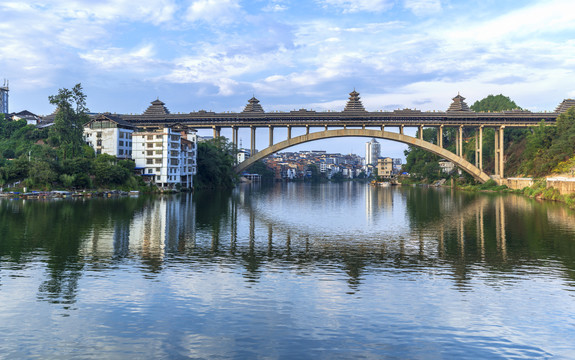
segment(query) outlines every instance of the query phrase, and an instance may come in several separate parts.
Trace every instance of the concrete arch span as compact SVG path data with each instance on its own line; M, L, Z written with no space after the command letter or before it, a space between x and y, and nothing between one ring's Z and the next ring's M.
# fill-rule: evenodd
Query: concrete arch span
M261 151L235 167L236 173L240 173L256 162L272 154L293 146L304 143L322 139L342 137L358 137L379 138L399 142L418 147L437 155L454 163L461 169L471 175L477 180L483 183L491 179L488 175L466 160L449 151L434 144L407 135L386 131L367 129L338 129L336 130L331 130L315 132L291 138L273 145Z

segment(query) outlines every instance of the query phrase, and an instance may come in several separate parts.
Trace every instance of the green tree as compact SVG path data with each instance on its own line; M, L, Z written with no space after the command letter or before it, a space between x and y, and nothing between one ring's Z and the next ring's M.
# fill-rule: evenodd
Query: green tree
M508 110L521 109L517 104L508 97L501 94L497 95L489 95L481 100L475 102L470 108L472 110L476 112L500 112Z
M250 173L254 174L258 174L262 177L262 181L267 181L265 182L273 181L275 177L275 172L269 168L268 168L264 162L260 160L251 165L247 170Z
M64 88L59 90L57 95L49 96L49 102L57 107L54 123L50 130L50 134L52 138L52 142L56 142L59 147L62 159L79 156L83 151L83 124L89 120L87 113L88 109L86 106L86 96L83 92L81 84L77 84L70 90Z
M198 143L197 160L198 172L195 178L195 186L199 188L232 188L236 175L233 170L235 159L235 151L233 145L229 143L225 137L219 137Z

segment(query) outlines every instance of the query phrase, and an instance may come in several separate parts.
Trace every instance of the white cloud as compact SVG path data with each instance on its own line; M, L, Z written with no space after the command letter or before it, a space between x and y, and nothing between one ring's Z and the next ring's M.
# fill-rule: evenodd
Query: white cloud
M442 8L440 0L405 0L404 7L412 11L414 14L419 16L432 14L440 12Z
M153 68L158 65L158 61L154 59L156 53L153 45L149 44L129 51L119 48L97 49L88 52L79 54L80 57L95 66L102 69L109 71L142 72L147 72L152 73Z
M241 7L239 4L239 0L195 0L188 8L185 16L186 20L193 22L202 21L210 23L230 23L235 21L241 14Z
M333 7L341 10L345 13L364 12L382 12L391 9L393 6L393 0L319 0L317 1L325 7Z

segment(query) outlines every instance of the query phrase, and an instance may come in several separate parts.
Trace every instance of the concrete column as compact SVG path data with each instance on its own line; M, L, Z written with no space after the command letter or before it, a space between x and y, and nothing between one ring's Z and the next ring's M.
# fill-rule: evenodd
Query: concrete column
M385 125L381 125L381 131L384 132L385 130Z
M287 138L288 140L291 139L291 127L289 124L287 127Z
M483 156L482 152L483 144L483 126L480 126L478 130L479 134L478 151L478 163L475 165L477 165L479 169L483 171L483 161L482 163Z
M328 131L328 125L325 125L325 131Z
M496 176L501 175L499 174L500 168L499 164L500 160L499 143L499 128L495 128L494 151L494 159L495 157L494 171Z
M422 140L423 140L423 125L420 125L419 128L419 139Z
M441 125L438 127L437 134L437 145L442 148L443 148L443 125Z
M459 134L458 138L459 144L459 156L462 157L463 155L463 126L460 126L458 130L458 134Z
M213 135L214 139L218 137L220 137L220 132L221 128L216 126L213 126Z
M404 125L400 125L399 129L399 133L403 135L404 133L403 129L404 131Z
M269 146L271 147L273 144L273 137L274 127L271 125L269 125Z
M501 179L505 178L504 177L504 126L501 126L499 132L499 145L500 159L499 164L500 168L499 173Z
M251 141L251 145L250 150L251 152L250 156L254 156L255 152L256 145L256 129L255 125L250 127L251 131L251 135L250 137Z
M307 136L310 132L309 129L309 125L306 125L306 134Z
M456 136L455 140L456 146L456 155L459 156L460 156L460 149L459 145L460 143L459 139L460 135L459 131L456 131Z
M238 134L239 128L237 127L232 127L232 141L234 145L234 148L237 149L238 147L239 142L238 139Z

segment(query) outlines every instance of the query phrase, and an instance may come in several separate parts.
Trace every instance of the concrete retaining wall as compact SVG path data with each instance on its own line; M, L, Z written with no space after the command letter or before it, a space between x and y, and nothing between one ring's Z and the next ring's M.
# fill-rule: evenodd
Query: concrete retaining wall
M502 185L506 185L508 188L516 190L520 190L526 187L528 187L532 186L534 182L532 178L507 178L500 181L501 186Z
M575 193L575 178L559 177L552 178L546 178L546 187L548 188L552 187L558 189L562 195Z

